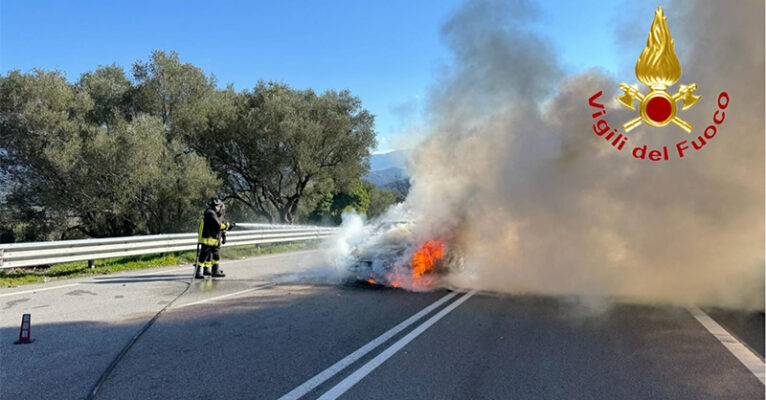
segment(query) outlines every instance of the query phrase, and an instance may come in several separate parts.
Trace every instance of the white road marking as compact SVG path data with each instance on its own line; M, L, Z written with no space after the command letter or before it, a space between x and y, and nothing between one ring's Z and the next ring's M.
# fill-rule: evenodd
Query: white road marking
M766 384L766 366L763 361L746 346L738 340L716 322L703 311L697 307L689 307L689 312L715 337L752 373L760 380L762 384Z
M213 301L238 295L257 290L271 287L276 285L278 282L270 282L265 284L254 287L240 291L224 295L214 297L194 302L184 304L171 308L176 309L184 308L189 306L207 303Z
M19 291L8 293L0 294L0 297L4 297L38 292L64 288L96 282L95 280L89 280L87 281L62 285L27 290L23 291ZM143 274L133 275L128 274L122 277L140 276L144 276L160 274L188 269L190 267L182 267L169 270L157 271ZM112 276L120 277L119 275L107 275Z
M425 316L458 294L457 292L452 292L443 297L389 330L342 359L283 396L278 400L295 400L305 395L362 357Z
M472 290L463 296L443 309L435 315L414 329L406 335L336 385L320 397L317 400L332 400L336 399L352 387L379 366L413 340L438 321L471 297L478 292L476 290Z
M34 289L23 291L19 291L10 293L0 294L0 297L12 296L17 295L37 292L44 291L69 287L80 285L82 283L72 283L74 284L69 284L57 286L49 287Z
M191 265L187 266L166 270L158 271L147 273L140 274L136 275L130 275L133 276L146 276L163 274L165 273L178 271L185 270L191 270Z
M305 250L303 251L291 252L269 255L250 257L239 260L232 260L222 261L221 265L227 264L225 265L236 263L255 260L261 260L313 252L318 250ZM49 287L0 294L0 297L5 297L37 292L58 289L96 282L95 281L88 281L75 283ZM145 276L161 274L189 269L191 269L192 265L185 266L168 270L157 271L134 275L128 274L122 277L139 276ZM107 276L116 276L114 275L104 275Z

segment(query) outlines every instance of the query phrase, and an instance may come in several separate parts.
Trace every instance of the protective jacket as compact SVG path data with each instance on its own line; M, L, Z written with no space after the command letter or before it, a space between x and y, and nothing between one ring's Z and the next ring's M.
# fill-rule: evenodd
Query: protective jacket
M221 243L221 238L230 227L230 223L223 221L218 215L215 210L211 208L207 208L205 211L204 216L200 224L198 232L198 243L213 246L219 246Z

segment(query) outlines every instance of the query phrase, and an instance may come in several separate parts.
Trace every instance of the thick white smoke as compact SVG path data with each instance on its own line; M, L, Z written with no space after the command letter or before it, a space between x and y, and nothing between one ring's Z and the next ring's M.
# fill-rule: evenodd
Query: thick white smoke
M454 54L454 63L433 92L430 104L431 134L412 154L412 189L404 205L386 218L394 218L404 210L418 221L411 234L416 240L441 235L446 231L460 230L466 265L465 272L450 277L453 285L513 293L565 294L630 297L634 299L763 308L764 232L764 8L763 2L667 4L666 14L683 70L680 83L698 82L702 101L682 114L700 133L711 121L718 93L725 90L732 97L724 125L709 145L680 159L657 163L632 158L629 151L617 152L593 133L589 96L603 89L609 123L616 127L635 116L614 102L619 82L635 83L635 76L611 77L596 69L579 75L565 77L549 44L525 27L536 12L528 4L469 0L443 25L442 36ZM630 143L671 146L686 135L672 125L662 129L640 127L630 133ZM641 12L620 22L642 26L645 40L657 4L648 2ZM625 48L624 56L635 62L641 48Z

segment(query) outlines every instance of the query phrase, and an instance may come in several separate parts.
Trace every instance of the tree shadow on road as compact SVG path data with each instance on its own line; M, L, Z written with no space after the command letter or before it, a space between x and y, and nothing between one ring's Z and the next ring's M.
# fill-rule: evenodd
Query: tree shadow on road
M318 368L324 368L370 340L369 334L378 335L440 297L444 293L419 294L393 291L385 292L343 287L278 286L259 290L234 298L177 309L169 308L127 354L104 386L104 398L277 398L311 375ZM155 313L148 313L118 322L75 321L64 323L47 323L36 318L32 309L32 345L12 345L18 336L18 327L0 328L0 380L0 398L83 398L116 355ZM31 311L19 308L19 323L22 313ZM120 280L110 279L107 283L114 283Z

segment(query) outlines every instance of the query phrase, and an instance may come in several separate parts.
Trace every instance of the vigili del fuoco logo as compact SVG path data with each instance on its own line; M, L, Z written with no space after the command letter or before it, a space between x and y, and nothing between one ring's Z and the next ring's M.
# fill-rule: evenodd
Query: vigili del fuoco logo
M638 115L622 125L624 133L610 126L605 118L606 108L596 100L604 93L600 91L589 98L589 105L597 110L591 115L595 121L593 125L593 132L619 151L624 149L629 139L627 133L642 124L654 128L663 128L671 124L680 129L683 136L691 134L695 127L679 115L679 111L687 110L700 100L701 96L693 94L699 88L696 83L680 84L675 93L671 94L667 89L681 78L681 67L674 50L674 42L670 34L662 7L658 5L649 33L646 46L641 53L635 67L636 78L651 90L647 93L643 93L637 84L631 85L622 82L619 87L624 93L615 99L627 109L635 111L638 105ZM653 149L645 145L633 145L631 153L636 159L647 159L651 161L667 161L672 157L683 158L691 152L700 150L714 138L725 119L725 110L728 106L730 98L727 92L723 91L717 97L717 109L712 118L712 123L693 139L686 138L675 143L669 151L668 146Z

